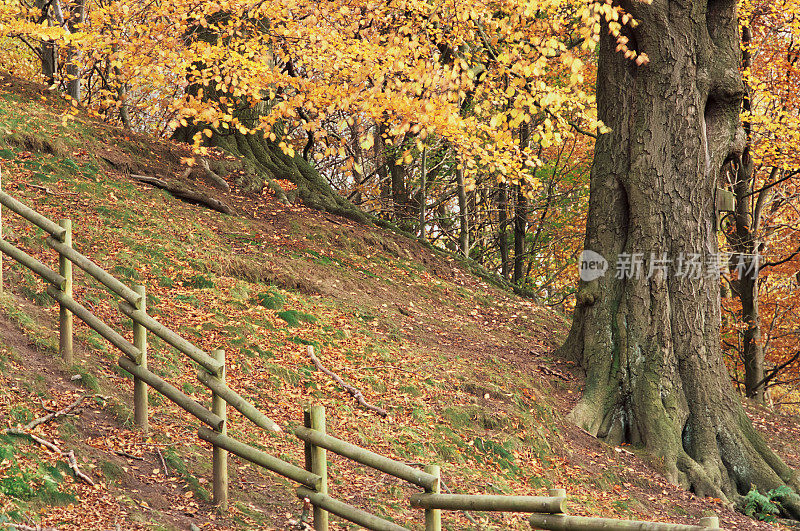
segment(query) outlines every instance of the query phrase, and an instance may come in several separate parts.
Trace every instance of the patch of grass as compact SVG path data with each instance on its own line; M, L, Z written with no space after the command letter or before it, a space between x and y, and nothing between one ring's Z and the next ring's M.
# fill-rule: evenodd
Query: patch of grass
M264 364L265 369L273 376L293 386L297 386L300 382L302 378L302 375L283 366L268 362ZM279 384L276 388L281 388Z
M207 289L214 288L216 284L214 281L205 275L201 274L198 274L184 279L182 282L183 286L196 289Z
M15 406L8 412L10 417L20 424L25 424L32 420L33 416L31 411L27 407L23 406Z
M271 288L266 292L257 294L254 298L254 301L261 306L271 310L281 310L286 302L286 298L279 292L273 288Z
M98 470L105 479L108 484L112 485L118 481L122 477L126 474L125 470L117 464L108 460L101 460L98 466Z
M235 284L231 288L229 294L231 298L237 301L244 301L248 300L249 296L249 284L241 280L237 280Z
M181 476L189 484L190 488L198 498L204 501L210 501L211 497L207 489L203 487L198 478L191 473L181 455L174 449L170 447L166 447L163 452L164 458L168 466L175 472Z
M67 421L63 421L58 424L59 438L66 440L72 437L77 433L77 429L75 425L71 422Z
M92 374L87 368L79 366L75 366L73 369L75 373L80 376L80 384L84 387L95 392L100 392L100 385L97 377Z
M56 503L71 503L75 501L75 497L71 491L61 485L65 475L70 473L69 468L64 462L59 462L55 465L40 462L36 454L21 452L21 447L9 438L4 437L0 442L0 459L5 465L0 481L0 494L21 502L36 500L51 504Z
M516 459L510 450L514 443L510 440L500 444L491 440L475 437L473 446L477 460L491 464L495 464L501 468L518 475L522 471L521 467L516 463Z
M413 397L420 396L422 393L419 388L415 385L402 385L398 387L398 391L409 395Z
M296 327L301 325L301 322L308 323L315 323L318 319L312 315L294 310L287 310L285 311L277 312L277 316L286 322L291 327Z
M183 302L187 303L197 308L199 308L201 305L200 301L192 295L176 294L174 298L176 301Z
M140 281L141 277L140 273L133 267L122 265L116 265L110 270L114 275L130 281Z

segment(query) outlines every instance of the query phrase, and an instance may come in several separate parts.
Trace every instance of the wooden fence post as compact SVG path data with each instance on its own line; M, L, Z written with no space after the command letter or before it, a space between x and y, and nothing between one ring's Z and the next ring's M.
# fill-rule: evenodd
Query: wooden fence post
M441 509L425 509L425 531L441 531ZM423 470L439 479L431 489L426 489L425 492L428 493L439 494L441 491L441 476L440 467L437 465L426 465Z
M718 516L707 516L709 517L704 517L700 519L699 524L701 526L714 529L719 529L719 520Z
M146 383L138 378L134 377L133 392L134 390L134 417L135 423L144 433L148 433L149 429L148 396L148 387ZM133 325L134 345L141 353L141 359L139 366L143 369L147 370L147 331L145 327L134 320ZM132 290L142 297L140 301L136 306L137 310L146 311L146 291L144 285L134 285Z
M322 494L328 494L327 475L327 458L325 449L306 442L305 448L306 464L306 468L322 478L318 492ZM325 410L323 406L312 406L304 412L304 423L305 427L318 431L326 434ZM314 527L315 531L328 531L328 512L314 505L313 511Z
M227 511L228 507L228 467L227 465L228 451L214 445L212 452L213 488L213 503L217 505L220 511ZM223 398L212 391L212 412L226 421L222 425L218 433L226 436L227 430L226 408L227 404ZM222 370L218 380L224 384L226 379L225 358L225 350L215 350L211 352L213 358L222 364Z
M73 349L73 314L64 306L60 304L59 321L59 348L60 354L64 362L68 366L74 365ZM63 290L64 295L71 298L73 293L72 264L65 256L59 254L59 274L66 279ZM72 247L72 225L71 220L68 219L59 221L59 225L66 230L60 242L69 247Z
M550 497L566 497L566 489L554 488L553 489L549 489L548 493Z

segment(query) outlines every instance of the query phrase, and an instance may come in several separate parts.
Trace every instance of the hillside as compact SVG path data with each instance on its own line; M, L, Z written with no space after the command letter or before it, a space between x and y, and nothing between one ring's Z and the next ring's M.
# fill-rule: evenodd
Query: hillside
M129 284L146 284L149 312L205 349L226 349L229 384L287 430L272 436L250 427L233 411L228 429L238 437L297 464L303 461L303 445L286 431L302 422L302 407L313 402L327 407L328 432L374 451L412 463L440 463L445 483L453 492L542 495L553 486L567 489L570 514L694 523L703 515L716 512L727 529L771 529L710 499L700 499L669 484L632 448L614 448L600 443L564 419L581 390L581 371L550 356L566 331L566 318L484 282L452 257L391 232L275 200L268 191L240 189L234 161L215 153L215 166L232 170L225 176L233 191L221 192L195 171L184 177L186 147L109 128L41 87L6 76L0 78L0 159L3 189L52 219L73 219L75 247ZM57 309L32 273L5 259L3 264L6 287L0 320L0 425L11 428L65 407L87 392L80 413L40 425L41 436L74 451L81 469L95 481L95 487L78 482L56 455L19 437L0 436L0 517L26 525L36 522L60 529L229 529L287 529L303 510L290 483L232 457L231 510L219 515L210 502L210 448L196 437L196 421L152 392L151 436L144 436L132 427L131 382L117 367L118 353L81 323L77 323L78 353L76 367L63 367L57 358ZM420 522L420 512L407 507L411 488L330 456L331 493L408 526ZM150 344L150 368L201 402L210 398L195 378L194 366L154 337ZM131 338L130 323L98 284L76 270L75 298ZM788 463L797 466L800 431L794 418L751 411ZM3 212L3 237L55 268L55 256L44 243L42 232ZM236 215L225 215L137 181L132 174L179 181L235 208ZM453 513L444 517L451 528L526 529L521 516ZM390 415L384 419L362 408L306 358L306 345L314 345L323 363Z

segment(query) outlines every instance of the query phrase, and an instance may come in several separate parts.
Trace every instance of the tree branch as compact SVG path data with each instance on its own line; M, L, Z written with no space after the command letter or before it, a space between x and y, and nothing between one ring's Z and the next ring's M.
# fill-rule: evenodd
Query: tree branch
M382 417L388 417L388 411L368 403L367 403L361 391L354 387L347 384L337 375L323 366L320 361L315 355L313 346L308 346L307 351L309 358L314 364L316 368L333 379L337 383L355 398L358 403L367 409L376 413Z

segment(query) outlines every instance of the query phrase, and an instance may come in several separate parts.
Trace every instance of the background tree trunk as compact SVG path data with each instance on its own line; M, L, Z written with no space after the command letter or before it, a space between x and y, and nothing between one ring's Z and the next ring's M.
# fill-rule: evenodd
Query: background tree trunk
M426 236L426 213L427 191L427 146L424 146L421 156L420 190L418 204L419 202L419 236L424 239Z
M55 77L58 69L57 56L57 47L53 41L41 41L41 58L42 74L45 76L47 84L51 86L55 83ZM42 16L43 20L49 20L53 17L50 11L50 4L45 0L36 0L36 7L42 10Z
M525 238L527 230L527 226L528 206L526 197L521 183L515 187L517 192L515 207L514 232L514 257L513 280L515 284L521 285L525 277L524 264L525 266ZM528 123L523 123L519 128L519 148L522 155L522 162L524 165L527 149L528 151L530 136L530 128Z
M501 265L501 276L505 279L509 279L509 250L507 230L508 222L508 186L506 182L499 183L498 202L499 218L498 216L499 226L498 232L499 244L499 250Z
M764 403L766 386L764 381L765 371L765 355L761 339L758 281L759 275L759 264L755 255L759 250L759 244L755 235L757 221L750 210L751 203L748 199L752 186L752 179L754 172L752 161L749 152L749 142L743 154L738 160L734 192L737 201L734 217L735 229L731 237L734 253L731 258L730 268L737 278L731 282L734 294L741 302L741 318L745 326L742 335L742 355L745 371L745 395L760 403Z
M81 102L81 68L82 56L81 52L70 46L69 53L69 58L66 67L66 72L68 79L68 93L72 99L77 102ZM85 0L76 0L69 3L70 15L67 22L70 33L78 31L79 25L83 23L85 16Z
M458 193L459 215L460 228L459 237L459 241L460 251L465 258L469 258L470 241L469 232L469 224L466 189L463 169L457 167L456 174Z
M513 282L519 285L524 279L525 274L524 270L525 260L525 239L527 228L527 200L520 185L515 186L517 192L515 205L514 228L514 247Z
M746 144L741 156L735 157L731 166L734 173L733 189L736 200L735 206L733 234L727 237L737 255L733 255L731 266L732 272L739 268L738 278L731 283L735 295L741 302L741 318L745 325L742 340L742 356L745 372L745 395L760 403L764 403L766 390L765 373L765 355L761 339L758 280L759 276L759 264L754 261L754 255L760 250L757 234L764 198L771 194L771 190L763 190L758 195L758 201L752 201L751 194L755 176L755 169L751 155L752 141L750 122L744 122ZM752 37L749 27L745 26L742 33L742 41L746 48L742 56L742 67L747 69L753 65L748 46L751 44ZM744 85L743 111L747 112L751 110L750 86ZM751 209L755 202L755 208Z
M609 261L609 271L598 279L580 283L572 328L561 353L579 361L587 372L585 393L571 415L576 424L614 445L624 441L645 448L664 469L668 479L701 495L736 500L753 486L763 491L785 484L798 488L794 473L768 448L743 411L724 364L719 343L720 291L718 275L708 275L707 264L719 257L715 226L714 190L723 164L742 150L745 137L738 123L743 89L738 67L740 54L735 3L731 0L672 2L655 0L652 4L623 2L641 25L626 30L630 48L649 55L650 65L639 67L616 51L616 40L603 28L600 41L597 96L599 116L613 131L598 138L591 178L585 249L600 253ZM616 275L615 266L639 258L633 253L642 253L642 268L629 276ZM800 516L800 498L794 495L783 501L795 517ZM701 275L687 270L692 255L699 255ZM674 270L682 256L685 275ZM674 260L666 270L661 259Z

